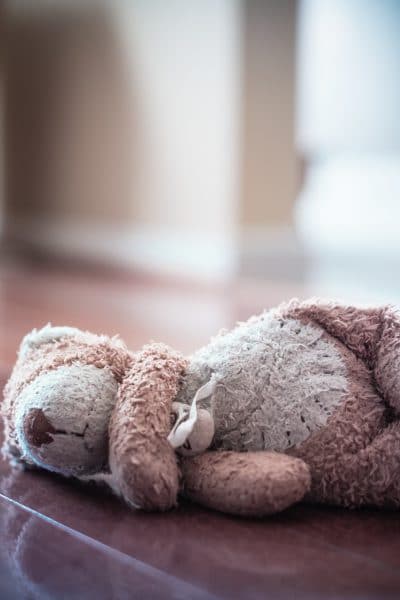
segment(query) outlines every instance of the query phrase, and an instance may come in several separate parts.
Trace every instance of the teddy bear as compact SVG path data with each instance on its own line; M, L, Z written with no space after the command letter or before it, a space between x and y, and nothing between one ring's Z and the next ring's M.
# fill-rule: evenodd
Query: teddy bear
M66 476L104 483L133 507L148 510L166 510L175 506L179 495L210 508L236 515L259 517L279 512L299 501L330 504L350 507L369 506L397 508L400 504L400 315L392 306L364 308L316 299L301 301L295 299L236 325L231 331L223 331L189 358L162 344L152 343L132 353L120 339L96 335L66 327L48 327L29 333L22 342L16 364L6 388L2 412L5 425L4 454L16 464L49 469Z

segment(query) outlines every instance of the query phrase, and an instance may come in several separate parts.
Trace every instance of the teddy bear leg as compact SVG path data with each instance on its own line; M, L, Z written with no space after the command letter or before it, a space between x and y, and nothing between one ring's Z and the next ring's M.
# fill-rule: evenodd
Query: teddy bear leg
M293 300L279 307L279 312L283 318L297 319L302 322L316 324L324 329L328 333L346 346L358 357L368 363L374 362L383 324L384 316L389 309L385 307L364 308L316 299L304 301Z
M379 339L375 349L374 372L375 378L381 390L386 401L394 410L397 415L400 415L400 313L389 307L384 310L382 317L382 324Z
M295 301L281 306L279 310L282 316L315 323L344 344L373 371L376 382L386 402L394 409L396 413L400 414L400 312L391 306L363 308L316 300L303 302Z
M395 421L389 425L367 446L355 454L346 454L336 459L334 464L327 466L318 473L311 466L312 478L311 493L306 497L312 501L343 505L349 507L370 506L400 508L400 421Z
M310 475L308 467L302 460L274 452L251 452L209 451L195 457L183 458L181 463L184 485L183 494L190 499L210 508L228 513L245 516L264 516L279 512L301 500L310 487Z

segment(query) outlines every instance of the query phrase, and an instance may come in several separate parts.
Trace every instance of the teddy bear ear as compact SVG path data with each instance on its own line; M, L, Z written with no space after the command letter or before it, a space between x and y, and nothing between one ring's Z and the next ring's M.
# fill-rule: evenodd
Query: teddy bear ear
M23 338L17 355L21 358L24 358L31 350L39 347L44 344L57 341L65 337L72 337L82 332L79 329L67 326L58 326L54 327L49 323L40 330L34 329Z
M167 438L171 428L171 417L172 403L178 391L179 384L186 366L185 359L164 345L153 344L146 347L135 356L133 365L120 386L117 401L112 414L109 429L109 463L114 487L132 507L147 510L166 510L176 505L179 488L179 473L176 454Z

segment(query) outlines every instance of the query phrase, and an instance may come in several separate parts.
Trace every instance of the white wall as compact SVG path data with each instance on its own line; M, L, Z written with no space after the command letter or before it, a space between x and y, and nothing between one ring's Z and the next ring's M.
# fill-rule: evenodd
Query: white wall
M400 121L399 117L400 93L400 1L393 0L301 0L299 16L298 73L298 138L300 146L307 155L322 156L338 153L363 153L400 152Z
M135 178L132 204L138 232L151 239L156 243L157 252L172 252L171 259L192 262L194 268L201 268L202 261L217 273L231 267L231 250L234 233L239 174L238 155L240 80L240 3L236 0L151 0L138 0L131 2L121 0L113 4L117 28L122 37L131 79L138 139L138 152L134 159Z
M359 300L400 302L400 282L396 276L400 266L400 240L398 224L400 220L400 2L392 0L302 0L300 5L298 69L298 143L308 162L307 175L297 205L297 226L311 261L310 278L315 282L320 282L332 293L352 295Z

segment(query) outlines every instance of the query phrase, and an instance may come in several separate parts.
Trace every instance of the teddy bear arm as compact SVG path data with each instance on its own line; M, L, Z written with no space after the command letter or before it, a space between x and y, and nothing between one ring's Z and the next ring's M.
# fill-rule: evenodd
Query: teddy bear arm
M183 458L181 464L184 485L183 495L203 505L223 512L246 516L263 516L279 512L302 499L310 487L310 475L308 467L302 460L282 454L270 452L253 452L209 451L195 457Z
M176 455L167 438L171 426L170 419L172 400L176 395L180 377L186 363L182 358L160 345L155 344L144 348L137 356L133 367L126 375L119 389L117 401L112 414L109 429L109 464L111 472L110 485L131 506L145 510L168 510L176 504L179 485L179 475Z

